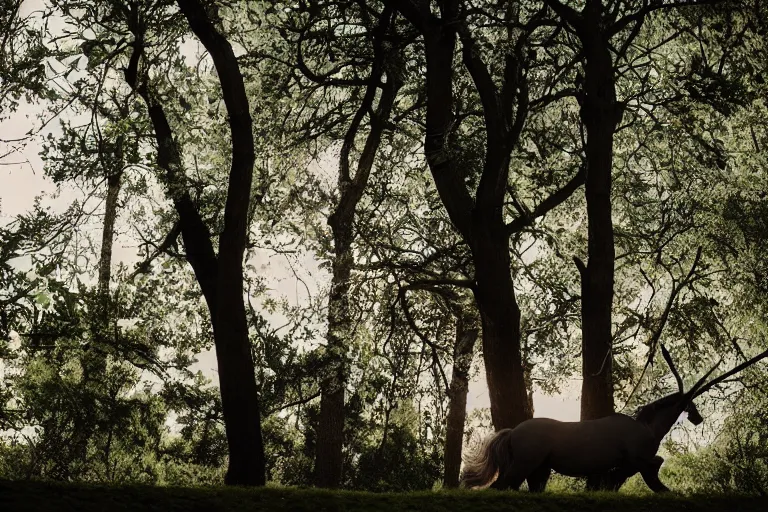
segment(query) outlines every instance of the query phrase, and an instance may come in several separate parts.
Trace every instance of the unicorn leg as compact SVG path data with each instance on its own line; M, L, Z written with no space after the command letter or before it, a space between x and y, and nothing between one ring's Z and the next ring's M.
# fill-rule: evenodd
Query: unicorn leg
M656 492L668 492L671 490L661 482L658 474L663 463L664 459L659 456L655 456L640 472L643 479L650 489Z
M586 491L595 491L606 490L608 486L608 480L609 478L607 474L600 474L596 475L591 475L587 477L586 484Z
M503 490L508 489L518 490L524 481L532 476L535 480L539 470L539 481L543 478L540 474L542 473L541 469L545 464L547 454L536 450L522 449L515 453L514 459L505 466L499 468L499 475L496 481L490 488Z
M586 490L591 491L618 491L625 482L632 476L637 473L637 469L633 468L629 469L625 468L615 468L606 473L591 475L587 478L586 486Z
M656 455L649 461L636 461L628 465L612 469L609 472L597 475L592 475L587 478L586 489L590 491L618 491L628 479L638 472L640 472L646 483L651 489L657 492L663 492L668 489L662 484L658 478L658 473L664 460L661 456Z
M527 482L529 491L537 493L544 491L551 475L551 469L547 466L542 466L529 475L526 480Z

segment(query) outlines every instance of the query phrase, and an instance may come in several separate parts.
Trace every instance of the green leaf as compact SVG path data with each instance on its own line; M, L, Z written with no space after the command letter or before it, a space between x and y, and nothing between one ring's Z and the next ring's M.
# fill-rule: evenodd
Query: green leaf
M51 301L50 298L47 293L43 292L39 292L39 293L35 295L35 300L38 304L44 308L46 308L50 305Z

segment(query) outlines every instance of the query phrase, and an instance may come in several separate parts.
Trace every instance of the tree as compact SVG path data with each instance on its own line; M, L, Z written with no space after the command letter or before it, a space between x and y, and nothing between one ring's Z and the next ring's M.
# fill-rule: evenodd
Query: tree
M127 53L124 71L125 81L146 104L156 140L158 165L166 175L162 181L179 217L179 230L184 243L185 255L194 270L210 312L218 361L222 404L230 455L226 483L238 485L264 485L264 457L260 427L260 414L243 296L243 257L248 229L253 168L255 155L251 116L243 78L230 43L217 26L222 22L218 9L206 9L199 1L179 2L179 6L188 26L206 48L218 73L223 101L227 109L232 150L222 232L218 241L218 253L214 250L213 237L189 191L181 149L175 139L168 116L150 74L158 56L146 54L146 48L154 40L163 42L157 51L173 49L174 35L181 32L178 15L174 15L167 2L137 3L108 2L83 11L86 15L80 18L70 2L64 8L75 19L86 20L89 15L106 22L104 38L88 41L86 45L89 55L111 62ZM134 39L126 43L126 32Z
M5 120L8 115L16 110L22 99L31 100L36 97L51 95L52 91L45 86L45 75L43 61L48 54L43 42L43 33L36 29L32 15L24 13L22 8L23 0L3 0L0 4L0 33L4 34L0 42L0 121ZM3 150L0 154L1 159L9 154ZM2 141L10 143L21 141Z
M474 292L482 322L483 352L494 426L498 429L514 426L532 416L527 395L521 356L520 329L520 313L510 272L509 236L523 229L564 201L583 181L583 172L577 172L568 182L545 199L534 209L520 208L517 217L507 223L505 208L511 153L518 145L532 103L544 105L559 98L557 94L533 102L529 97L528 71L531 66L528 49L534 45L534 32L547 25L541 13L516 5L472 12L471 17L462 2L455 0L437 1L437 16L426 3L418 5L404 0L386 2L396 7L421 35L426 66L426 119L424 153L442 201L453 224L471 250L474 266ZM484 148L477 162L482 171L473 170L480 179L469 180L464 168L470 147L462 147L459 114L454 112L456 70L453 65L457 39L461 41L462 62L472 80L472 93L479 97ZM496 57L504 61L502 66L492 67L485 63L481 49L485 43L483 31L472 27L484 17L502 21L494 26L501 33L495 36L503 51ZM478 183L473 195L470 191L468 181ZM497 86L493 75L500 77L503 86Z
M188 257L197 275L210 309L218 362L223 411L229 448L229 467L225 480L228 485L263 485L265 481L264 454L261 435L261 422L243 298L243 281L242 262L248 228L249 208L254 160L254 145L250 111L242 75L230 43L215 25L221 22L217 9L207 9L197 0L177 2L192 30L208 51L216 68L229 118L232 146L232 155L225 211L224 228L220 236L218 255L214 254L209 233L187 195L182 192L176 203ZM133 51L125 79L147 104L157 139L159 165L170 174L182 170L180 155L161 105L151 95L146 83L139 82L138 68L143 47L146 25L138 8L125 8L126 20L134 36Z
M546 4L562 18L579 41L583 72L583 83L577 84L581 118L586 138L584 154L586 172L585 189L588 223L588 264L574 258L581 275L582 335L582 370L583 378L581 408L583 420L594 419L614 413L613 391L612 312L614 293L614 275L615 253L611 205L614 138L626 108L627 100L618 101L616 90L619 63L626 61L625 67L631 69L635 66L627 55L650 14L658 10L675 8L705 2L635 2L605 6L602 1L587 1L580 12L557 0L546 0ZM639 96L648 91L640 91Z
M462 450L466 417L467 396L469 387L469 376L473 358L473 354L478 334L478 323L470 307L462 306L456 319L456 335L453 356L453 362L450 385L448 390L449 408L447 417L446 434L443 459L444 468L443 479L444 486L448 488L458 487L462 455Z
M348 371L347 352L350 338L354 335L352 314L350 310L350 278L354 265L352 245L355 239L354 224L357 206L362 197L375 161L385 128L389 122L396 98L403 81L397 60L400 52L397 33L391 30L393 14L392 9L384 9L380 14L374 13L376 25L370 29L373 49L370 75L358 108L350 120L344 136L339 155L338 195L328 220L333 237L332 277L328 305L328 327L325 375L321 384L321 396L315 464L315 482L317 486L334 488L339 486L342 478L342 453L344 437L344 405ZM366 115L370 126L362 150L357 157L356 170L352 174L350 161ZM306 68L301 51L301 44L310 37L311 29L317 21L311 18L299 37L299 62ZM322 85L324 81L315 73L305 68L304 74ZM381 94L375 107L374 103L379 90ZM315 12L320 15L320 7L315 6ZM372 14L366 11L366 17Z
M80 358L82 373L80 384L83 388L100 388L104 384L101 380L107 376L107 354L102 350L97 350L115 342L110 320L118 313L113 309L117 303L110 294L113 262L113 247L119 211L119 200L128 167L139 162L138 145L135 140L129 142L126 127L130 110L130 100L122 97L119 88L109 88L103 79L94 84L81 79L77 92L59 102L86 111L91 121L83 126L73 126L62 121L61 126L63 134L59 139L49 138L43 148L42 155L46 164L46 172L56 184L79 182L84 183L85 187L98 190L106 181L106 190L97 269L96 299L93 303L95 315L90 325L93 339ZM90 433L96 426L84 416L75 419L79 456L86 460ZM63 109L57 104L51 110Z
M762 3L749 0L689 9L674 1L546 2L383 1L215 2L51 0L43 20L64 18L63 32L30 32L37 18L16 22L13 45L43 43L55 58L45 60L58 94L35 88L43 70L6 49L1 65L4 114L31 89L52 101L45 114L63 115L64 122L45 142L46 175L105 204L105 216L78 200L64 215L51 215L42 201L0 230L0 352L3 358L2 424L17 434L0 452L6 474L92 481L218 482L230 453L228 483L261 483L261 475L284 484L391 490L457 485L476 337L481 335L495 427L510 427L533 414L532 391L554 392L582 365L586 415L633 407L667 391L672 381L654 359L661 342L670 348L686 379L700 374L719 357L741 360L765 335L765 196L765 53ZM132 271L110 260L114 232L136 236L143 261ZM190 368L201 349L217 349L222 387L217 388ZM740 446L763 449L759 438L740 431L723 455L728 464L749 467ZM283 261L294 276L281 281L259 266ZM721 395L696 405L714 409ZM34 437L21 436L31 424L39 426Z

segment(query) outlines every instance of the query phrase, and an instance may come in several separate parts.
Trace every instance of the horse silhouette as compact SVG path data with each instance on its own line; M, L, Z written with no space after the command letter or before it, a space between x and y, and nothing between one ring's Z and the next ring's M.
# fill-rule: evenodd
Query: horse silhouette
M659 480L658 473L664 459L656 454L662 441L683 412L688 412L688 420L696 426L704 421L692 400L728 377L767 356L766 351L706 384L706 380L718 366L719 362L688 391L684 392L682 379L678 373L666 348L662 345L662 353L676 379L679 390L639 408L634 417L622 414L616 414L598 419L575 422L563 422L547 418L534 418L523 422L513 429L503 429L490 436L477 451L466 458L461 478L464 487L485 487L497 476L490 487L496 489L518 489L525 480L531 492L540 492L545 489L552 470L567 476L587 478L587 488L591 490L599 489L616 490L631 476L639 472L650 489L658 493L670 490Z

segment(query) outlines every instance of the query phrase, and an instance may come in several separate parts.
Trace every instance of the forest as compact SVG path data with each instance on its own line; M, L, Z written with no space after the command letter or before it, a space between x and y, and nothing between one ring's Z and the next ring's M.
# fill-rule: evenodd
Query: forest
M660 480L677 493L768 494L768 142L768 2L757 0L0 0L0 481L195 488L223 485L401 493L459 488L466 463L487 437L537 417L587 421L647 413L667 395L687 396L655 458ZM585 479L553 475L548 488L555 493L581 492ZM638 474L620 492L651 493ZM578 409L571 417L560 410L568 401Z

